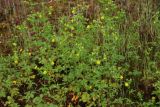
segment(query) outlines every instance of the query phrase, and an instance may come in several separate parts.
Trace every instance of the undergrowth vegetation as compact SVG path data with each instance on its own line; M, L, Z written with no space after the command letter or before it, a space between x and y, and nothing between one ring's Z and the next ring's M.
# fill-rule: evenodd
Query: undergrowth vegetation
M0 60L0 106L17 107L96 107L104 107L108 106L119 107L152 107L159 106L160 92L160 82L159 78L160 74L160 54L159 11L154 12L154 13L147 8L147 4L143 6L145 11L147 9L149 10L142 12L138 19L131 22L125 10L121 9L111 0L97 0L97 10L98 8L97 14L93 19L89 19L86 14L87 9L89 8L87 4L77 4L70 8L69 15L60 15L56 23L50 20L55 12L52 6L48 7L45 3L41 3L42 10L34 11L36 4L32 3L28 5L32 11L27 16L22 23L13 27L14 33L13 32L14 38L10 39L8 43L9 47L12 47L12 52L6 56L1 55Z

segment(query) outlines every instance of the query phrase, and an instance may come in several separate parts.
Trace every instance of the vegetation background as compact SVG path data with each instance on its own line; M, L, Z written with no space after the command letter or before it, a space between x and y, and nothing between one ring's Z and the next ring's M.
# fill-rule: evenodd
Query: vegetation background
M73 107L156 107L160 106L160 79L159 81L160 71L160 19L159 0L49 0L0 0L0 107Z

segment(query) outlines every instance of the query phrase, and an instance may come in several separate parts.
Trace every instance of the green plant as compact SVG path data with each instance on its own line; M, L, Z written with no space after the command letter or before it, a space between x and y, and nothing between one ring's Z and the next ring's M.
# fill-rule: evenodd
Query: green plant
M150 46L145 44L141 44L139 37L142 36L135 30L140 26L138 22L133 22L131 26L124 31L120 30L119 25L124 24L124 19L127 20L125 12L122 10L118 10L116 4L111 0L97 0L97 5L100 5L100 10L96 20L95 19L88 21L84 14L87 9L87 5L78 5L71 8L70 15L61 16L58 21L58 24L54 26L51 22L49 18L52 12L51 8L47 8L43 2L42 4L43 10L31 12L23 22L23 23L15 27L15 38L12 39L10 45L12 46L13 52L10 56L4 57L0 57L0 102L5 106L17 107L22 105L28 107L36 106L37 107L45 107L82 106L88 107L92 106L95 107L118 106L132 106L136 105L143 106L154 106L158 105L159 95L159 82L157 79L159 75L159 69L157 65L159 61L153 60L150 55L152 54L154 46ZM156 47L159 43L159 36L157 36L157 40L155 44L156 49L154 54L157 59L159 58L159 48ZM158 19L158 14L154 19L153 23L158 33ZM35 6L33 3L31 10Z

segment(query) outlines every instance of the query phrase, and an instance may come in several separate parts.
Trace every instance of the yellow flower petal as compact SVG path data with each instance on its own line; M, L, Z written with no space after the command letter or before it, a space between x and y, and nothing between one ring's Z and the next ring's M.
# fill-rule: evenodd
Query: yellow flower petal
M44 71L43 73L44 75L47 74L47 71Z
M75 10L72 10L72 14L75 14L76 13Z
M79 57L79 54L77 52L76 56Z
M52 43L56 42L55 41L54 37L52 40Z
M104 20L104 16L101 16L101 20Z
M18 60L15 60L14 63L17 64L18 64Z
M30 76L31 79L34 79L35 77L35 75Z
M29 52L28 55L31 56L31 52Z
M21 52L24 50L21 48L20 51Z
M88 25L87 28L88 30L90 27L90 25Z
M125 87L129 87L129 85L126 81L125 83Z
M72 25L71 30L74 30L74 27Z
M100 65L101 63L100 59L99 61L98 59L96 62L97 65Z
M17 46L17 44L15 43L13 43L13 46Z
M15 81L12 81L13 84L17 84L17 81L13 80Z
M120 77L121 81L123 78L122 74Z
M51 65L54 65L55 64L53 60L51 63Z
M156 99L153 95L152 100L154 101Z

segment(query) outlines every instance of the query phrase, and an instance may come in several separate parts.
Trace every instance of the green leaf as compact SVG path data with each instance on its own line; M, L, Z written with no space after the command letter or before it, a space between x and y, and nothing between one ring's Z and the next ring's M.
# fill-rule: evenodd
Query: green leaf
M6 95L6 93L4 89L2 89L4 88L0 89L1 90L0 93L0 97L5 97Z
M33 100L34 103L36 104L40 104L42 102L42 98L40 97L35 97Z
M82 100L84 102L88 102L90 99L90 95L86 92L85 91L82 95L81 101Z

